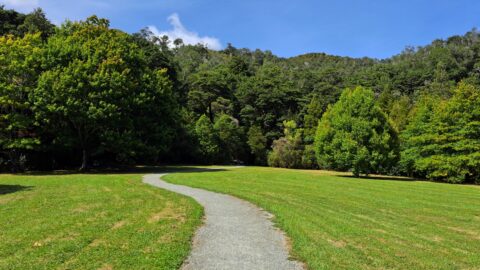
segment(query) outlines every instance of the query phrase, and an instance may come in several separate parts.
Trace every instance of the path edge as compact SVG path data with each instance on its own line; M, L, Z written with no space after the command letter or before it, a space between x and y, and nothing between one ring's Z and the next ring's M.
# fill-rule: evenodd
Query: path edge
M302 260L292 255L293 251L292 239L288 235L285 231L281 229L277 221L275 215L267 211L263 208L247 200L227 193L210 190L201 188L193 187L186 185L175 184L168 181L163 178L166 175L178 173L182 173L184 171L170 171L166 172L163 172L146 174L142 176L142 183L149 185L155 188L159 188L164 190L170 192L183 196L187 197L193 200L197 203L202 207L202 213L201 222L195 230L194 234L191 237L190 242L191 244L189 253L182 263L179 269L180 270L184 269L184 266L188 263L188 259L190 255L193 248L194 242L198 232L205 224L206 217L203 205L194 198L184 194L178 193L174 191L153 185L151 183L147 182L145 177L155 175L158 181L162 181L168 184L186 187L210 192L224 195L248 204L257 209L265 215L268 220L272 223L274 229L280 233L283 237L283 244L285 248L288 253L288 260L294 261L298 263L303 270L307 270L309 269L306 263ZM233 169L242 168L246 166L232 166L227 169ZM219 168L207 168L212 170L225 168L224 166Z

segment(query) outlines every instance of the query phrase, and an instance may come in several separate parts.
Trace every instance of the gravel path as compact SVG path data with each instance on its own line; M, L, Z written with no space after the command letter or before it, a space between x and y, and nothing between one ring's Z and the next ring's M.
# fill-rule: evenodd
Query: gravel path
M165 182L161 178L164 174L144 175L144 182L154 186L192 197L204 207L205 215L204 225L198 229L194 237L192 252L182 266L182 270L213 270L226 269L265 270L269 269L276 270L288 269L297 270L303 269L302 264L289 260L286 238L282 232L274 227L271 221L271 215L252 204L234 197L204 190Z

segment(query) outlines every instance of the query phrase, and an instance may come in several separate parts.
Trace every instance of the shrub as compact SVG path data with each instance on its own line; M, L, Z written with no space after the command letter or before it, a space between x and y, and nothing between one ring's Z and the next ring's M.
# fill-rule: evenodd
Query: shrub
M268 155L268 165L273 167L296 168L301 167L302 163L302 130L297 128L295 121L284 121L283 123L285 128L283 133L286 136L274 141L272 145L272 151Z

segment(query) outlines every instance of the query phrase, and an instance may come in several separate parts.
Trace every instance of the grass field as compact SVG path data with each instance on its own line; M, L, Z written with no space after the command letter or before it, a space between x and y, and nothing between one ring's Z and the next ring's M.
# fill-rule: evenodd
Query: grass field
M327 172L248 167L238 169L201 172L178 173L165 176L168 181L234 195L257 204L276 216L275 221L291 238L294 257L307 263L309 269L480 269L480 186L464 186L398 179L358 179L333 175ZM201 222L202 211L200 206L191 199L142 184L140 174L83 174L77 175L12 176L0 175L0 269L177 269L190 250L190 238Z
M306 171L248 167L231 170L211 172L170 174L164 178L170 182L231 194L255 203L276 216L276 223L291 237L294 256L307 263L309 269L480 269L480 187L444 184L418 181L359 179L330 175L320 171Z
M202 211L200 206L191 199L141 183L141 175L126 174L116 175L81 175L16 176L0 175L0 269L177 269L190 250L190 241L195 229L201 222Z

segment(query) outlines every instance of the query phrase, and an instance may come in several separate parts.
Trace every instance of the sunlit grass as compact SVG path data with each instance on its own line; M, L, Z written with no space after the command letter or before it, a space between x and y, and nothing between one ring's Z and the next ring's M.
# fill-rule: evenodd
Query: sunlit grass
M405 181L408 179L358 179L341 176L335 176L330 172L248 167L226 171L172 174L165 177L168 181L234 195L252 202L272 213L276 216L276 223L291 237L294 256L306 262L310 269L480 269L480 187L444 184L420 181Z
M111 175L95 174L89 175L72 175L16 176L0 175L0 269L177 269L189 253L191 238L196 228L201 222L202 211L200 206L189 198L146 185L141 182L141 175L125 174Z

